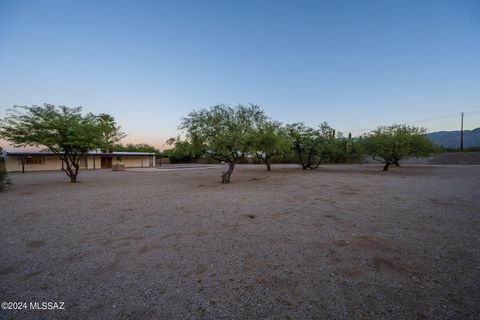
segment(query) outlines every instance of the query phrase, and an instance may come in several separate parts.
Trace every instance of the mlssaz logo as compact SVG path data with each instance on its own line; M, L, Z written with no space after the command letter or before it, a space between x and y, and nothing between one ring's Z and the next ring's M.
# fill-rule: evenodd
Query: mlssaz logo
M64 303L65 302L30 302L30 309L41 310L65 310Z

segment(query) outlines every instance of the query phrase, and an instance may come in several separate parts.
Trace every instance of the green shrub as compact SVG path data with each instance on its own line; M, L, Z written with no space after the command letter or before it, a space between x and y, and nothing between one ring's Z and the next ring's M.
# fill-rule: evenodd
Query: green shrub
M2 171L1 173L0 171L0 192L4 190L9 185L11 185L11 181L7 173Z

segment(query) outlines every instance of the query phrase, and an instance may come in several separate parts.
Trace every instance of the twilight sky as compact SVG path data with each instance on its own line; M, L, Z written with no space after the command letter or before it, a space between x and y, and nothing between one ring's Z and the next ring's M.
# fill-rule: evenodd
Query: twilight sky
M314 126L326 120L339 131L357 133L383 125L402 123L426 126L431 131L459 129L460 111L466 111L465 128L480 127L480 0L455 0L339 1L55 1L0 0L0 119L11 106L49 103L83 107L84 111L111 113L129 136L123 142L148 142L161 148L167 138L176 135L180 119L192 110L217 104L253 103L261 105L270 116L285 123L301 121Z

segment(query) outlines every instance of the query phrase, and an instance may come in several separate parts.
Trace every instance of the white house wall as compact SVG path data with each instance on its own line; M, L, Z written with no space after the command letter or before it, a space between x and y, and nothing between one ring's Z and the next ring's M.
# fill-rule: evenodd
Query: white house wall
M25 164L25 172L44 171L61 170L62 166L61 160L55 156L45 156L44 164ZM140 156L121 156L122 162L126 168L143 167L149 167L150 162L150 158L155 156L146 156L142 155ZM22 166L19 160L20 156L11 155L6 157L5 162L5 167L7 172L22 172ZM101 156L87 156L86 163L88 167L80 169L94 169L94 160L96 169L101 169ZM117 163L117 156L112 154L112 164ZM152 163L156 163L154 159Z

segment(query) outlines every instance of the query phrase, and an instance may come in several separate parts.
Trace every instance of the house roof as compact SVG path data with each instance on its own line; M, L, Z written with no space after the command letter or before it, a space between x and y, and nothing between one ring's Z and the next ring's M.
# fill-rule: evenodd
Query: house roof
M113 152L110 154L116 155L155 155L155 153L143 152ZM109 154L105 154L108 155L109 155Z
M103 157L114 156L152 156L156 154L154 153L142 152L114 152L110 153L94 152L88 152L87 155L91 155ZM5 155L8 156L56 156L56 154L52 152L32 151L5 151Z

